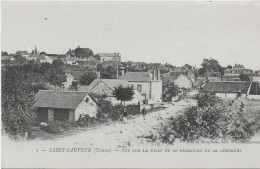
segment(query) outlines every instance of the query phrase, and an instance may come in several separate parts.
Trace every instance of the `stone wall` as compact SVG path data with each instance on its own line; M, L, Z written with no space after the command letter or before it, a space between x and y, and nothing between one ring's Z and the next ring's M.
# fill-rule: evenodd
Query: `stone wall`
M53 121L54 121L54 109L52 108L48 108L48 122Z
M75 121L75 110L70 110L69 113L69 121Z

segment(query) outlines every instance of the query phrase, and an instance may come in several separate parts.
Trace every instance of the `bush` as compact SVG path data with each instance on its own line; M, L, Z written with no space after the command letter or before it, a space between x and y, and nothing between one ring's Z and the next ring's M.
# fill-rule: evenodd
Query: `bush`
M50 122L45 126L46 125L41 125L40 128L45 131L51 134L61 134L64 132L62 131L69 130L76 127L78 125L74 122L69 122L71 121L64 122L56 121L52 121Z
M170 118L168 122L161 129L159 133L159 138L162 142L171 144L178 138L184 141L190 141L202 138L216 139L221 138L230 139L236 141L245 141L251 138L255 133L260 131L260 123L259 125L260 117L260 104L255 112L250 114L250 111L247 110L248 106L245 108L244 100L240 100L222 101L214 102L215 98L211 96L209 97L207 96L200 99L206 101L199 107L193 107L186 110L183 114L176 118ZM205 98L209 98L208 100Z
M3 108L2 111L2 115L3 127L5 130L5 132L11 135L16 135L25 136L26 131L27 132L30 134L31 130L32 125L33 127L35 116L35 111L31 109L27 110L17 109L7 109Z
M208 94L210 93L206 94L205 94L201 96L198 96L198 106L200 107L215 106L217 102L218 103L220 100L213 94Z
M189 141L198 139L200 137L209 138L213 139L221 136L218 121L221 117L220 113L221 114L220 110L216 109L200 109L196 107L191 107L193 108L188 109L185 113L177 118L171 118L168 124L169 125L164 126L161 133L162 135L162 141L168 143L173 143L177 137L184 141Z
M96 123L97 120L95 119L97 118L91 117L88 115L80 115L80 116L76 123L78 126L83 127L90 126Z
M128 114L135 115L140 113L140 106L138 105L128 105L127 107L126 105L126 109L128 113Z
M42 124L41 129L49 133L54 134L60 134L62 133L61 126L60 122L54 121L53 122L49 122L47 126L43 126Z

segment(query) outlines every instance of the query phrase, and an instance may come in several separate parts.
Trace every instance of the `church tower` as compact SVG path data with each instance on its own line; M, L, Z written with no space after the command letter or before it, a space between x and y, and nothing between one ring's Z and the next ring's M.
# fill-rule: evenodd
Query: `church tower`
M37 50L37 46L35 44L35 48L34 53L37 54L38 54Z

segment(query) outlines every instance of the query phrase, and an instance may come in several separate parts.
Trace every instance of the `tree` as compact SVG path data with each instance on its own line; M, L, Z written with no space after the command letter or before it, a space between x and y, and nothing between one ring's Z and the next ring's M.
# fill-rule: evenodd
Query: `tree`
M203 68L199 69L199 75L205 75L206 72L221 72L221 74L224 74L224 69L222 68L217 60L211 58L209 59L204 59L202 65L201 63L202 67Z
M239 75L240 80L243 81L250 81L250 79L249 75L245 74L243 74L243 73Z
M4 51L1 51L1 56L8 56L8 53Z
M93 56L93 51L91 49L87 48L81 48L79 47L75 49L75 53L76 57L83 58L88 58L89 56Z
M30 129L33 124L35 116L35 112L31 109L33 102L33 89L29 81L26 80L26 75L19 66L7 66L2 72L2 100L1 98L2 104L2 119L5 131L12 135L20 135L24 136L25 133L30 131Z
M94 58L100 61L100 59L101 59L99 55L98 56L97 54L93 56Z
M112 94L116 97L116 99L121 101L121 103L124 102L124 108L125 106L125 101L131 101L133 99L134 91L133 86L124 87L121 85L117 87L116 87L113 92Z
M64 70L64 64L61 59L57 59L53 61L50 67L49 68L48 64L43 65L43 67L47 68L48 69L46 73L47 77L47 80L51 85L62 86L63 82L67 81L66 80L66 76Z
M188 64L186 64L182 67L185 67L190 70L192 69L192 66Z
M89 85L97 78L97 74L94 72L88 72L84 73L84 74L80 76L79 81L81 85Z
M101 72L103 70L103 66L102 63L98 63L97 66L97 71Z
M32 108L34 95L41 89L50 89L50 86L47 85L52 84L61 86L63 81L67 79L63 70L63 63L58 60L53 62L53 64L45 63L39 64L33 61L28 61L22 64L15 65L11 66L5 66L2 70L2 85L1 83L2 91L2 118L4 126L5 131L10 134L15 135L24 135L25 133L30 131L30 129L34 122L35 114L34 110Z
M178 94L179 88L176 84L172 83L171 82L168 86L169 94L170 92L171 97L174 97Z
M77 81L72 81L72 83L70 87L70 90L75 91L77 91L78 90Z
M228 64L227 69L232 69L232 67L233 66L229 65Z

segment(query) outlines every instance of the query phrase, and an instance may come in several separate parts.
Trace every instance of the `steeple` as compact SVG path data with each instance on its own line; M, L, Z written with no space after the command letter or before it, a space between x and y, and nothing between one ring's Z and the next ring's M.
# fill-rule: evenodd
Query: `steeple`
M37 46L35 44L35 48L34 53L37 54L38 54L37 50Z

